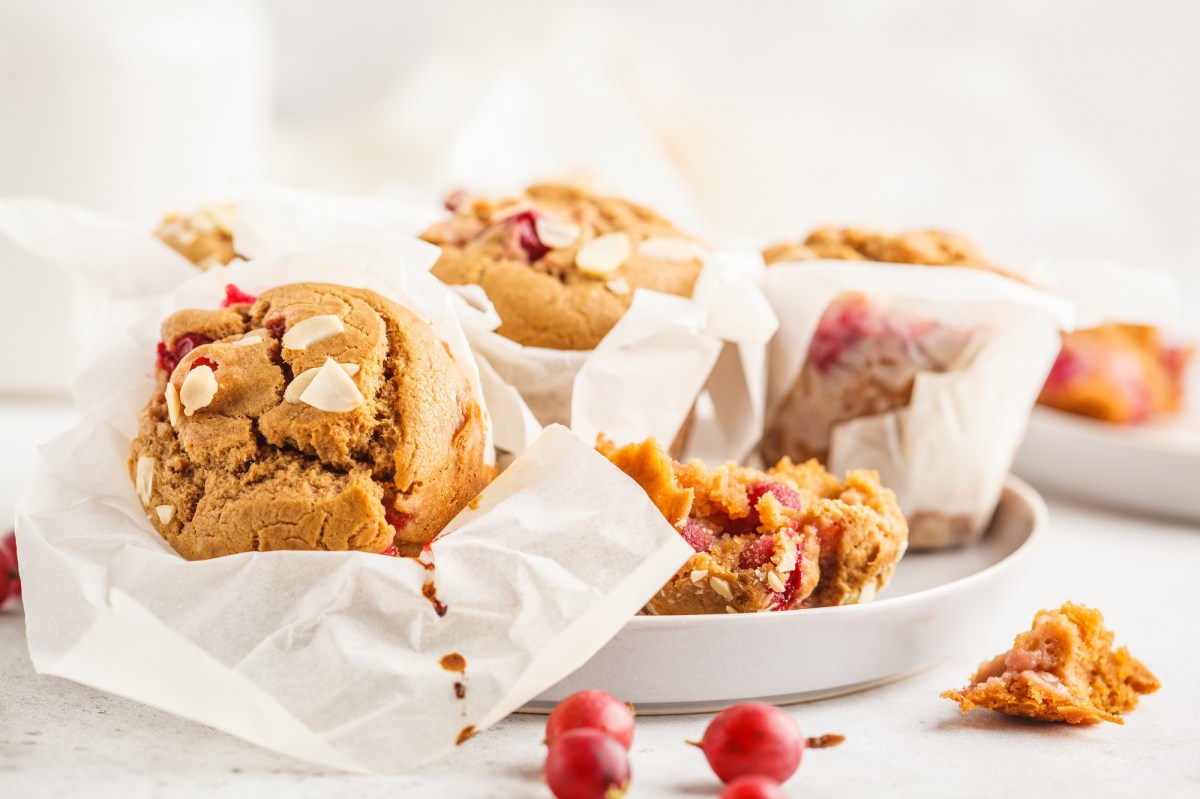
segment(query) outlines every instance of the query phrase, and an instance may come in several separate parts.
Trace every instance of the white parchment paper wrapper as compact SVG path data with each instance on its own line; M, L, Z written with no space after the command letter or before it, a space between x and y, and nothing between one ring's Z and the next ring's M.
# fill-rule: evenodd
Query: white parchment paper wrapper
M917 374L909 406L892 412L861 417L833 427L827 466L837 474L853 468L876 469L885 485L895 490L903 511L910 519L922 513L965 520L972 536L980 534L991 518L1029 413L1059 349L1059 332L1072 324L1073 313L1070 304L1048 293L1016 281L979 270L836 261L811 261L770 266L765 272L763 289L775 308L781 326L770 347L768 408L772 414L795 382L807 358L809 344L827 305L849 290L867 294L886 306L957 328L976 331L973 355L961 368Z
M460 317L484 372L492 371L499 382L492 387L497 392L514 390L526 401L531 414L518 429L497 425L497 446L508 452L519 452L542 424L568 424L584 441L594 441L599 432L622 444L653 436L666 445L673 441L702 395L713 412L695 416L685 455L717 460L744 458L760 436L765 407L765 349L778 321L756 284L763 267L756 256L717 253L706 262L692 299L650 291L636 290L631 307L595 349L581 352L522 346L494 332L501 321L481 289L475 286L458 287L465 301Z
M196 267L153 235L159 220L127 220L95 213L73 205L40 198L0 198L0 278L4 296L13 298L0 318L0 332L7 341L20 337L26 346L7 349L0 364L0 390L44 392L63 391L75 364L84 363L96 340L95 332L113 324L108 316L124 316L123 301L147 297L176 287L196 274ZM421 229L435 217L429 210L370 197L358 197L259 184L234 187L219 202L234 202L234 240L236 252L250 259L337 245L370 244L399 251L406 268L426 270L438 259L438 248L404 234ZM46 307L56 308L53 334L29 336L27 331L44 330Z
M639 488L567 429L549 428L480 496L477 509L464 509L432 547L436 593L449 610L440 618L422 592L427 570L416 561L359 553L269 552L187 562L174 553L148 524L128 476L126 462L137 416L153 389L153 346L161 317L182 307L214 307L229 279L250 291L310 278L371 288L403 302L430 320L460 363L477 380L461 331L445 305L449 293L423 270L408 270L394 251L359 246L291 255L197 275L169 296L140 300L130 328L104 330L106 346L74 383L84 420L46 448L33 487L16 510L30 651L36 668L174 712L276 750L333 768L390 773L412 769L453 749L469 728L481 731L581 665L617 631L692 553ZM463 675L442 669L439 659L454 652L466 659ZM455 681L464 684L465 698L456 697Z

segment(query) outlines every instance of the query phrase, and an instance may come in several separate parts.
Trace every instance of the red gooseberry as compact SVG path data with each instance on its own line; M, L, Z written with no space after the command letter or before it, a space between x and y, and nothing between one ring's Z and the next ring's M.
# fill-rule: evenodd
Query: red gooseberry
M762 703L750 702L732 706L716 715L708 726L700 743L692 743L702 749L715 774L725 783L747 775L760 775L782 784L794 774L800 764L804 749L835 746L845 739L840 735L827 735L806 740L794 720L782 709Z
M550 745L546 759L544 773L547 784L556 799L618 799L626 794L631 774L627 751L615 739L600 730L584 728L568 731L557 737Z
M563 734L571 730L585 728L595 729L610 735L627 750L631 748L635 730L634 712L631 706L600 690L584 690L573 694L562 700L554 709L547 720L545 742L550 745Z
M787 799L779 783L767 777L760 775L745 775L734 780L727 785L720 795L720 799Z

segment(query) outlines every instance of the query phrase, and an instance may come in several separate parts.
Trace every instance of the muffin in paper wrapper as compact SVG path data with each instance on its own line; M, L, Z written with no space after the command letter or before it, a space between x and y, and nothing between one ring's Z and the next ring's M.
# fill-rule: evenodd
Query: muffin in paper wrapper
M762 286L781 323L769 349L768 416L761 447L764 459L820 457L835 474L853 468L877 469L883 483L895 491L910 524L910 547L939 548L976 541L989 523L1032 406L1058 352L1060 330L1070 328L1072 307L1054 295L1009 278L981 270L835 261L772 264L766 270Z
M428 320L451 351L483 405L478 375L445 289L401 249L360 245L258 260L196 275L168 296L124 298L101 337L73 386L83 420L44 449L36 480L17 510L29 645L35 669L113 692L229 732L265 747L331 768L384 773L410 770L450 752L574 670L603 645L690 555L690 550L639 488L588 445L560 426L547 429L431 544L431 568L415 560L352 552L263 551L190 562L178 556L150 527L125 467L138 413L154 389L154 349L161 319L180 308L218 306L227 281L251 292L308 279L369 288L406 306ZM445 612L440 616L425 592L430 578Z
M524 439L496 436L500 451L517 454L543 424L565 424L589 442L601 433L618 442L633 442L652 436L666 444L675 443L675 453L715 460L740 459L750 452L760 433L765 405L765 346L777 322L756 284L763 265L753 256L714 254L704 266L692 299L643 290L635 291L631 307L593 350L559 350L521 345L494 332L501 322L482 290L474 286L456 287L463 300L462 322L483 371L496 377L495 391L513 391L525 401L531 413Z

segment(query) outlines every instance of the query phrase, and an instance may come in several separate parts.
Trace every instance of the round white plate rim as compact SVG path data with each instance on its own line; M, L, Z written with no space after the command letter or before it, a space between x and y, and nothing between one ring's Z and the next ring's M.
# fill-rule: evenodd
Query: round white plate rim
M1119 426L1049 408L1036 407L1030 418L1025 439L1015 458L1014 470L1041 487L1101 503L1107 507L1159 518L1200 522L1200 497L1179 490L1189 472L1200 475L1200 424L1190 416L1200 414L1200 410L1189 411L1189 418L1174 422L1162 422L1149 427ZM1127 467L1113 469L1110 464L1125 462ZM1101 462L1106 466L1101 470L1093 465ZM1173 428L1181 433L1173 439Z
M1016 546L998 559L975 571L940 584L891 598L881 598L867 604L803 610L796 612L691 616L638 616L630 619L625 628L639 636L661 632L665 635L695 634L701 629L706 636L720 637L729 633L731 624L743 634L754 625L786 624L795 624L798 616L805 618L840 616L863 619L882 610L904 612L904 605L936 603L939 597L971 590L973 584L991 581L1026 560L1045 534L1049 521L1049 512L1043 499L1030 485L1010 474L1004 483L1004 495L1011 495L1012 512L1028 517L1019 532ZM766 701L778 704L794 704L857 692L904 679L944 661L950 654L939 652L922 656L918 664L895 674L886 674L854 684L844 684L755 697L756 701ZM733 702L715 697L710 700L639 702L639 708L651 714L706 712L728 706ZM541 697L554 693L554 685L522 707L521 712L543 713L551 710L555 701Z
M863 613L872 613L873 609L886 604L892 608L901 603L927 600L941 593L955 592L970 583L985 579L995 571L1005 569L1028 552L1043 533L1048 523L1048 509L1043 499L1034 488L1025 481L1010 475L1005 482L1005 487L1021 498L1032 509L1033 521L1029 534L1019 546L1003 558L971 574L925 589L900 596L879 598L869 603L805 609L801 610L806 616ZM627 623L635 628L647 626L669 627L675 625L690 627L699 624L717 625L722 624L777 623L781 619L788 619L788 612L781 613L711 614L687 616L635 616Z

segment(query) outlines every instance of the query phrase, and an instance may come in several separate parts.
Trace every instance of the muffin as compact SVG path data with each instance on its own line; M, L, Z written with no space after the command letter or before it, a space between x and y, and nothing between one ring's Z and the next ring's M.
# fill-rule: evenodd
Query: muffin
M1076 414L1121 424L1145 422L1179 410L1182 404L1184 371L1192 355L1190 349L1167 345L1155 327L1123 324L1110 324L1063 333L1062 350L1037 403ZM767 263L814 260L866 261L979 268L1019 280L1023 279L994 265L970 240L956 234L931 230L914 230L892 235L868 229L825 227L812 232L802 243L785 243L768 248L763 254ZM894 380L898 388L889 404L874 393L862 403L867 414L903 407L907 402L906 380ZM840 340L855 339L854 329L839 330L833 319L823 320L818 336ZM925 371L945 371L954 359L932 358ZM914 340L913 353L928 355L923 342ZM820 448L795 451L794 456L820 455ZM830 316L837 316L838 308L831 308Z
M803 242L778 244L763 251L764 260L769 264L777 262L815 260L843 260L885 262L891 263L974 267L998 271L969 239L956 234L934 230L914 230L892 235L877 230L826 226L813 231Z
M656 615L759 612L851 604L872 599L887 583L907 546L907 525L891 491L881 486L875 473L854 470L839 480L814 461L797 465L786 459L766 472L730 463L712 469L697 460L682 464L675 461L652 439L620 447L602 437L597 449L641 486L667 519L696 552L646 606L645 613Z
M206 270L214 266L227 265L237 256L233 241L233 205L227 204L201 207L191 214L171 213L164 218L155 232L155 236L181 254L201 270Z
M483 416L464 375L430 325L405 308L371 291L317 283L300 283L268 290L248 305L236 303L216 310L183 310L164 320L157 362L157 389L141 413L129 464L136 491L153 526L174 549L189 560L243 552L277 550L351 550L416 554L488 483L493 471L485 462L486 437Z
M427 229L420 237L442 248L442 254L432 271L435 276L450 285L475 284L483 288L501 319L497 333L525 346L567 350L594 349L630 306L634 290L642 288L690 298L703 265L706 248L650 209L621 199L599 196L569 185L545 184L530 186L521 196L494 201L456 193L446 203L453 216Z
M1135 709L1140 695L1155 692L1161 685L1155 676L1125 648L1113 650L1113 635L1105 626L1098 610L1069 602L1059 609L1038 611L1030 630L1017 635L1012 649L980 665L966 689L946 691L941 696L958 702L963 714L976 707L1042 720L1078 724L1090 724L1106 721L1124 724L1119 714Z
M1039 396L1039 404L1068 412L1119 424L1134 424L1148 421L1178 411L1182 406L1184 372L1192 353L1188 349L1166 345L1156 327L1110 324L1063 334L1062 349Z

